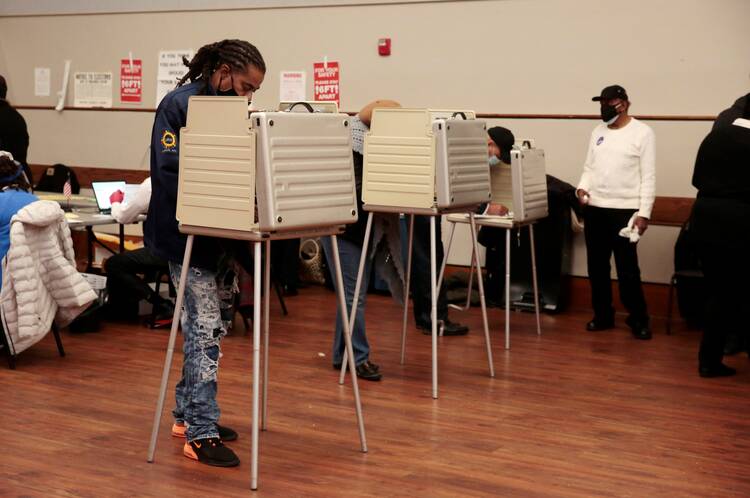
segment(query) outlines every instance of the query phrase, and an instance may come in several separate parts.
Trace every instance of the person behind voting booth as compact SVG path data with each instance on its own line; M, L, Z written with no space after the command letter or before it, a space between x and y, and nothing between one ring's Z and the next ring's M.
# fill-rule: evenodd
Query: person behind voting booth
M750 254L750 93L737 100L733 107L722 112L716 120L712 130L702 141L697 154L692 182L699 191L693 208L691 233L696 246L704 275L708 299L704 329L699 351L699 376L704 377L722 377L734 375L736 370L722 363L727 332L731 332L750 297L747 285L750 275L747 259Z
M158 319L171 319L173 308L172 303L158 295L154 291L140 275L153 275L160 270L167 267L167 262L146 246L135 250L115 254L106 260L105 268L107 276L108 314L111 313L118 318L132 318L138 316L138 302L144 299L156 307ZM148 211L151 195L151 179L147 178L141 184L136 192L126 198L120 189L110 195L112 217L120 224L134 223L140 215Z
M220 340L226 333L220 310L222 293L227 284L223 276L231 256L231 248L238 245L218 238L196 236L185 289L182 319L184 361L181 379L176 387L176 406L173 412L175 421L171 435L186 438L182 453L187 457L209 465L228 467L240 464L236 454L223 443L237 438L237 432L218 424L220 413L216 398ZM249 100L260 87L267 70L262 56L254 45L242 40L224 40L201 47L191 61L183 60L189 69L176 88L164 97L157 110L152 132L151 151L152 196L144 229L145 244L155 255L168 261L172 280L176 288L179 283L187 237L179 232L176 213L179 167L179 132L186 124L189 97L195 95L228 96L245 96Z
M363 171L364 137L369 130L373 109L378 108L386 108L401 107L397 102L389 100L377 100L367 105L350 121L358 212L358 222L346 226L345 232L338 237L339 254L347 308L347 314L351 311L368 215L362 208L362 181ZM365 323L365 306L372 265L372 250L370 250L364 268L352 337L352 344L355 359L357 377L372 381L379 381L382 377L379 366L369 360L370 349L366 334ZM341 310L337 310L332 359L333 368L339 370L343 361L344 345L343 336L344 330ZM333 247L330 237L325 237L321 240L327 261L333 262ZM334 286L337 285L332 263L328 264Z
M614 253L621 299L629 314L626 320L635 338L646 340L651 339L648 314L642 286L637 254L637 240L647 229L655 195L655 135L651 128L628 114L630 103L626 90L617 84L603 88L600 95L591 99L600 103L602 122L592 132L581 178L576 193L583 207L588 270L591 288L594 317L586 326L587 331L601 331L614 327L614 314L610 274L610 256Z

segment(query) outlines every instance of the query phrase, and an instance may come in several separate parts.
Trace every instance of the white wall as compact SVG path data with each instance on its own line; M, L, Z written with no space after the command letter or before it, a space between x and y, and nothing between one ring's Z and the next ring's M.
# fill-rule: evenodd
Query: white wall
M10 80L9 99L17 105L54 105L55 97L33 97L34 66L52 67L52 90L60 88L63 59L72 59L72 71L113 71L117 83L119 60L131 52L144 63L143 108L154 107L157 54L160 49L197 48L206 43L228 37L248 38L260 48L270 70L256 99L258 107L273 108L278 98L278 75L281 70L304 69L312 79L312 63L326 56L341 63L341 107L349 112L376 98L393 98L410 107L467 108L486 113L595 114L599 109L589 99L605 85L619 83L626 87L633 103L632 113L648 115L714 115L750 89L750 29L750 0L632 0L627 3L597 0L502 0L409 4L151 13L0 17L0 72ZM32 140L28 160L35 163L65 162L73 165L141 169L148 168L147 149L153 114L143 113L25 110ZM518 137L533 137L547 152L548 172L574 184L578 179L587 139L595 120L505 120L496 122L512 129ZM649 122L657 134L657 196L694 196L690 181L695 152L710 122ZM640 247L644 279L665 282L670 274L675 228L653 227ZM393 56L384 58L377 55L377 39L384 36L393 38ZM573 272L585 275L585 258L577 250ZM453 262L468 260L467 251L462 250Z

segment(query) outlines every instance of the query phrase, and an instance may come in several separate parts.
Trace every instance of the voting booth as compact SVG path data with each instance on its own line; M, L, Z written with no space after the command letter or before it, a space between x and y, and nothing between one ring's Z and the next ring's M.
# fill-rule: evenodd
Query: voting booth
M234 99L222 97L191 97L188 109L188 126L180 134L180 169L177 210L177 218L181 225L241 231L277 232L346 224L357 221L356 197L348 116L343 114L278 111L274 112L255 112L248 118L246 107Z
M473 111L388 108L374 108L369 132L365 135L364 146L362 196L364 210L369 212L349 322L351 334L353 326L371 230L374 212L409 214L410 218L404 311L402 328L401 363L404 364L413 237L414 215L430 216L432 359L432 398L438 398L437 338L438 334L437 305L438 284L436 262L436 217L452 212L468 213L473 223L473 213L481 203L489 201L491 196L487 156L487 135L485 121L477 120ZM482 310L490 376L495 376L485 306ZM348 367L345 361L340 374L341 383ZM476 231L473 230L473 241L476 246Z
M538 280L537 276L533 224L548 215L548 199L544 150L534 147L533 141L525 140L516 144L510 152L511 165L502 162L490 168L492 203L501 204L508 209L508 214L504 216L484 215L476 218L477 225L504 229L506 237L505 276L505 348L510 349L510 274L511 262L510 237L512 229L527 226L529 230L534 301L534 307L536 316L537 334L541 335ZM464 310L469 308L470 292L475 269L478 276L478 283L482 282L478 253L475 248L472 253L467 301L465 306L456 308ZM468 215L454 215L447 216L451 227L446 257L450 252L456 223L469 223ZM480 292L480 301L484 303L484 294Z
M511 165L502 163L490 168L492 202L506 206L512 215L512 221L520 223L529 222L546 217L548 213L546 172L544 151L540 149L514 146L510 153Z
M486 147L486 122L474 119L474 113L469 111L444 111L424 109L374 108L370 132L365 136L364 159L363 201L365 205L409 208L438 209L442 210L468 208L490 200L490 191Z
M180 130L180 167L176 216L180 231L188 235L171 332L149 450L149 463L153 460L188 270L195 235L245 240L253 243L254 269L253 372L251 488L257 490L259 427L266 428L267 410L270 273L270 240L306 236L331 236L335 254L334 265L338 286L338 302L341 309L346 309L336 237L347 224L357 221L356 193L348 115L339 113L335 107L326 106L326 112L317 112L309 103L291 104L283 111L248 113L246 97L191 96L189 102L186 126ZM354 399L362 452L367 451L361 405L352 353L350 336L345 334L346 350L350 357ZM260 323L264 326L263 374L260 373ZM264 278L263 309L264 318L261 323L261 274ZM261 264L262 246L266 252L264 270ZM262 376L262 403L258 386ZM262 405L262 420L259 424L259 404Z

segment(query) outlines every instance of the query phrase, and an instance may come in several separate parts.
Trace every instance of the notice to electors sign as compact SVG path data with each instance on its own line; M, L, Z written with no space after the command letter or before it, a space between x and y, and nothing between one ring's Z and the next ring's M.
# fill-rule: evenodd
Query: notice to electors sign
M111 72L76 72L74 75L74 107L103 107L107 108L112 107L112 82L113 76Z
M314 101L335 101L338 105L340 97L339 88L340 74L338 62L316 62L314 65Z
M122 59L120 69L120 102L138 104L142 102L142 64L141 60L137 59L132 60L128 59Z

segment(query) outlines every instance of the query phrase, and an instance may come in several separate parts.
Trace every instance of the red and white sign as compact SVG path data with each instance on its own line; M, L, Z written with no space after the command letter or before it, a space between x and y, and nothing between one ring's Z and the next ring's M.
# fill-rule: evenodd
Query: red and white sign
M142 65L141 60L132 59L132 68L130 59L121 59L120 84L120 100L124 103L142 103Z
M340 75L338 62L328 62L327 65L323 62L316 62L314 65L314 101L335 101L338 105L340 97L339 88Z

